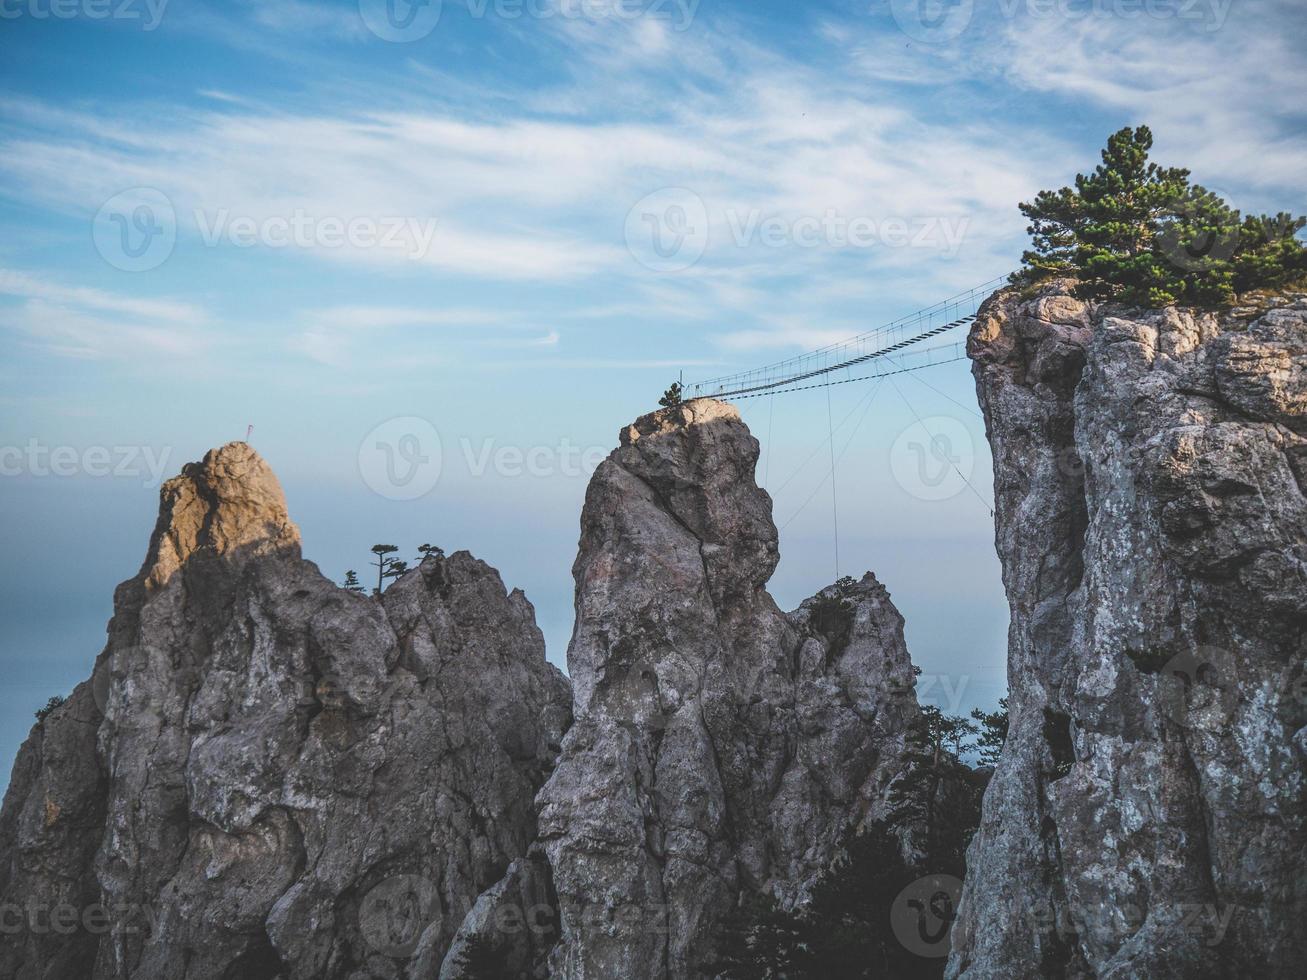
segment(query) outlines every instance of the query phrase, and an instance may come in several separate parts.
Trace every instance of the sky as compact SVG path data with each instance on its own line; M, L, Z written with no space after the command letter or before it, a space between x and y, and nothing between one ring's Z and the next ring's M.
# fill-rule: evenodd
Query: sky
M0 704L0 768L6 771L39 706L84 679L103 644L114 586L138 570L157 511L158 484L212 447L247 436L280 476L308 558L334 579L365 568L374 542L470 549L534 602L551 659L563 666L572 620L571 571L587 477L627 423L654 407L664 387L755 367L855 335L1010 272L1027 240L1017 203L1093 167L1107 135L1124 125L1150 125L1159 162L1184 166L1243 210L1305 212L1307 13L1299 0L495 0L283 0L0 0ZM773 495L783 557L771 588L786 609L842 575L875 570L903 613L924 700L959 714L1003 696L1007 609L993 547L991 462L965 361L895 379L740 402L762 450L757 476ZM948 468L921 448L945 445Z

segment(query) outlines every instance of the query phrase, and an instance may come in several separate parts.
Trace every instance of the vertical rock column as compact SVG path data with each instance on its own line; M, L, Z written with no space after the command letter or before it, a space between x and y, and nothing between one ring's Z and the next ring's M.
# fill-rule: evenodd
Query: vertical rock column
M541 828L561 906L562 940L550 959L554 976L580 978L689 978L712 961L715 923L746 892L765 892L793 902L830 859L847 831L876 809L899 766L904 730L917 713L901 619L874 576L847 587L846 621L821 633L807 609L783 615L764 588L779 559L770 499L753 481L759 447L731 405L698 399L639 419L621 433L621 445L596 471L587 494L575 573L577 621L568 654L577 715L554 775L541 794Z

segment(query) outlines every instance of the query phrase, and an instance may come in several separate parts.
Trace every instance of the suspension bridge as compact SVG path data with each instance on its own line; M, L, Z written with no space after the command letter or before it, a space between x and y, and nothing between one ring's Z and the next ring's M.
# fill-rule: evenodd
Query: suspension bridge
M709 397L729 401L877 379L964 359L966 343L927 344L931 341L973 321L980 304L1009 279L1006 274L885 325L840 342L765 366L688 385L685 394L686 399Z
M917 375L917 371L966 359L965 340L948 340L948 333L973 322L983 301L1009 281L1009 275L1002 275L935 304L843 341L757 368L689 384L683 391L684 399L711 398L728 401L770 397L763 484L775 497L829 445L829 467L824 477L789 517L778 525L783 531L829 482L830 486L835 568L839 577L839 512L836 478L838 463L848 451L882 387L891 386L918 424L929 433L933 448L939 436L931 432L894 376L907 375L969 413L979 415L974 408L958 402ZM828 429L827 437L779 486L770 486L770 448L775 395L825 388ZM874 382L837 426L834 419L830 395L832 387L860 382ZM948 463L991 516L994 507L959 469L945 446L935 457ZM836 437L856 416L858 420L837 453Z

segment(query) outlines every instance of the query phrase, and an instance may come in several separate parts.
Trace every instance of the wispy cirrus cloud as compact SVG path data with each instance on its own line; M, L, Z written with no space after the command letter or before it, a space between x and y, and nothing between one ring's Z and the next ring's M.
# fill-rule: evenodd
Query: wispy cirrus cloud
M191 303L169 300L154 300L115 294L99 289L67 285L60 282L9 269L0 269L0 294L18 302L0 305L0 325L26 337L28 342L54 356L84 359L124 358L143 354L170 357L191 356L207 348L212 343L203 311Z
M1160 150L1194 164L1198 178L1278 194L1288 185L1305 149L1288 85L1267 100L1259 73L1268 54L1299 78L1303 56L1262 24L1202 33L1178 24L1105 17L1030 19L1013 3L1011 17L983 20L948 45L910 44L884 12L819 21L801 50L753 35L738 19L699 11L690 32L659 18L556 18L495 24L530 50L562 55L565 70L545 85L525 87L504 79L462 87L416 57L394 63L387 78L357 77L355 99L301 97L277 110L238 93L216 92L165 113L95 107L52 111L40 101L9 100L0 114L22 124L0 130L0 169L7 196L66 215L87 216L124 187L153 186L167 195L178 213L178 250L190 249L217 217L263 223L299 213L340 220L397 218L434 229L428 241L401 230L399 248L305 247L303 253L351 272L578 290L575 309L551 309L560 320L594 318L593 310L624 308L638 318L711 323L719 344L738 352L824 340L834 328L802 328L803 323L874 325L888 290L927 301L1003 272L1016 262L1025 234L1015 203L1091 164L1079 132L1072 138L992 99L1019 90L1154 122ZM681 188L702 205L702 254L671 273L643 265L630 246L632 208L664 188ZM294 344L315 358L341 358L349 343L338 331L410 325L373 310L310 315ZM243 9L249 22L283 34L298 26L318 37L356 29L356 12L258 8ZM491 285L476 308L423 315L426 325L489 324L512 314ZM809 246L795 229L830 220L873 225L878 235L862 247L824 232ZM897 243L884 229L903 224L910 233ZM774 222L783 230L778 244L760 232ZM301 51L326 76L330 61ZM865 296L866 321L853 316Z

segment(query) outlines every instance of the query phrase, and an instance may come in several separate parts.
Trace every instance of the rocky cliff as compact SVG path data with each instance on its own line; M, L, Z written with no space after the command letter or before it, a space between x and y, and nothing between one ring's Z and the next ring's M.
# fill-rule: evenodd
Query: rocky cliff
M884 814L918 713L901 618L875 576L840 581L786 615L764 589L779 557L770 499L753 481L759 447L730 405L701 400L637 419L589 485L575 567L577 623L568 656L575 689L547 662L529 602L470 554L430 557L375 599L334 586L304 559L275 476L246 444L217 449L164 486L158 523L140 574L118 588L108 641L91 678L35 727L18 760L0 818L0 908L25 910L0 945L0 975L28 980L85 977L101 980L407 980L464 977L468 962L489 955L504 976L675 978L698 976L713 963L719 919L751 895L799 905L852 831Z
M794 903L833 857L848 831L884 810L887 787L902 768L905 731L918 714L901 618L873 575L829 588L790 615L780 611L765 588L779 557L770 499L754 482L758 446L732 405L699 400L642 417L621 433L621 445L596 471L586 496L575 575L577 619L567 658L575 694L575 723L565 739L558 767L540 795L540 830L560 903L562 939L549 959L552 976L598 980L695 977L713 961L715 923L745 895L763 893Z
M1255 298L1254 305L1220 314L1134 311L1079 302L1063 281L1024 296L1008 290L985 304L968 343L994 457L998 548L1012 615L1009 651L1011 735L985 799L982 824L973 846L948 974L962 978L1300 977L1307 974L1307 851L1304 756L1307 751L1307 498L1307 297Z
M19 756L0 817L0 904L8 913L0 955L0 976L22 979L312 980L433 977L455 932L477 897L526 853L537 832L533 798L551 769L570 715L570 691L564 677L547 663L532 608L520 592L507 593L496 571L465 553L429 558L374 600L336 587L300 556L299 537L272 471L247 445L235 443L216 450L163 486L160 517L140 573L117 590L108 643L90 679L36 727Z

